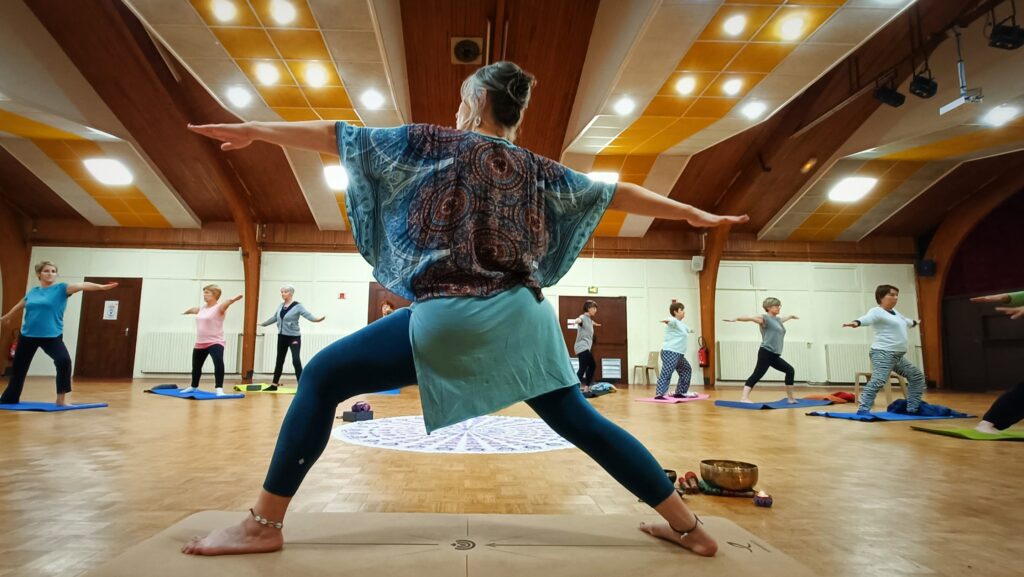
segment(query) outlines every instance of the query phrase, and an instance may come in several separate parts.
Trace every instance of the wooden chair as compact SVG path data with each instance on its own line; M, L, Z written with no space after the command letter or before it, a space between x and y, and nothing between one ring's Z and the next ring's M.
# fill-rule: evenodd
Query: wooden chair
M907 395L907 380L902 376L892 372L889 379L887 379L883 387L886 399L886 408L892 401L892 380L895 379L900 388L905 399ZM859 402L859 392L861 385L860 381L863 376L865 386L870 380L873 373L867 372L859 372L855 374L854 386L855 384L855 396Z
M660 354L657 350L649 353L646 365L634 365L632 379L634 384L641 384L641 380L643 385L647 386L657 381L660 369L659 364ZM637 380L637 371L642 371L642 379ZM652 371L654 372L654 378L652 382L649 376Z

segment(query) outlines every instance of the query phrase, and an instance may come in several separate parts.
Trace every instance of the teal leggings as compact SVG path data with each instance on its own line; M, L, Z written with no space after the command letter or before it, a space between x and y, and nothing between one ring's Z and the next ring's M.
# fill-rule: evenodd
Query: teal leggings
M304 477L322 453L330 437L337 406L351 397L411 385L417 381L409 334L410 309L401 309L326 347L315 356L304 369L297 392L284 420L263 489L276 495L290 497L296 493ZM604 417L589 404L576 386L556 390L531 399L526 402L553 430L589 455L622 485L652 507L658 505L672 494L674 488L662 468L646 448L630 434Z

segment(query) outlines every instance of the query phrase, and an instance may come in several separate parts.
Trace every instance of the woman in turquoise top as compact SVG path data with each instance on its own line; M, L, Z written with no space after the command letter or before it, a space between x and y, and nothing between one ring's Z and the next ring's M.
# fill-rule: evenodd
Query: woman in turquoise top
M48 261L43 261L34 266L40 285L29 291L26 297L0 318L0 324L5 325L24 310L24 318L12 368L12 375L8 385L0 397L0 404L18 404L29 368L36 351L40 348L53 359L56 369L57 406L67 405L66 395L71 392L71 359L63 340L63 318L69 296L81 291L109 290L116 287L117 282L101 285L89 282L71 284L55 282L58 272L56 265Z
M249 516L240 524L194 540L182 548L186 553L211 555L273 551L282 547L281 523L293 494L329 440L337 405L351 396L419 383L428 432L525 400L554 430L592 456L618 481L652 506L669 522L643 529L702 555L713 555L718 547L678 496L658 463L638 441L595 411L582 396L554 313L540 289L553 284L569 270L608 207L636 214L688 221L696 227L745 222L747 217L719 217L666 198L634 184L602 184L512 144L534 80L513 63L499 62L480 69L464 81L455 130L422 124L383 129L320 121L198 126L193 131L223 141L222 150L241 149L256 140L339 155L350 176L346 205L357 249L373 267L374 277L387 289L414 303L325 348L309 363L284 422L264 486Z

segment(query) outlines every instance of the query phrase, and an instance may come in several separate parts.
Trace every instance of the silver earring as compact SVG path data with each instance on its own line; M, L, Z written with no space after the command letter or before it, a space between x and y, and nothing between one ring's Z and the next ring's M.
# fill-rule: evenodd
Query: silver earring
M481 125L481 121L482 122L480 117L475 117L473 121L473 122L474 127L478 127Z

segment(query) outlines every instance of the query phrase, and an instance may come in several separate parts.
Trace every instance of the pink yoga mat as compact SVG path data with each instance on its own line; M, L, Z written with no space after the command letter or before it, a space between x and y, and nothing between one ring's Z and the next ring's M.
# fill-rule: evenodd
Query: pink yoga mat
M696 401L705 400L709 399L709 395L705 394L700 394L694 398L676 398L668 397L665 399L661 400L653 398L639 398L634 400L638 402L663 403L668 404L672 404Z

